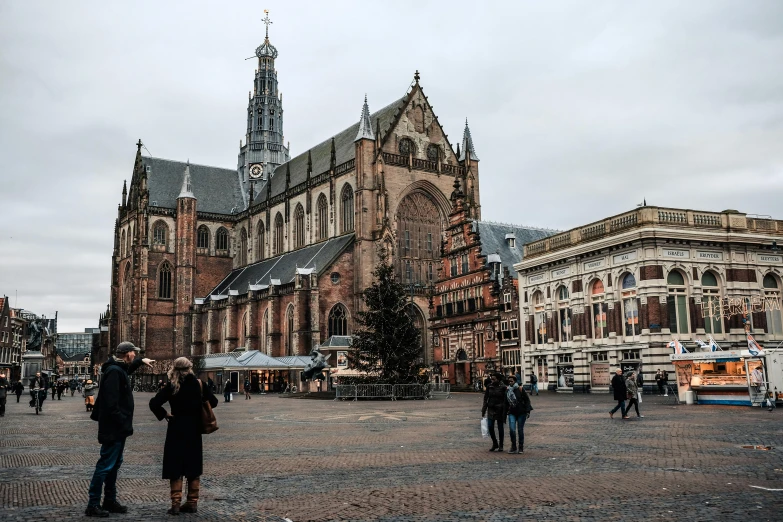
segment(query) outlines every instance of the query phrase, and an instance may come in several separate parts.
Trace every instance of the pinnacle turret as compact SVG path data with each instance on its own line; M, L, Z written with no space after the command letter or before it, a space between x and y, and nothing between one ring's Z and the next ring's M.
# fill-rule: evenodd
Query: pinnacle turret
M476 154L468 124L467 117L463 136L462 147L461 155L459 156L459 160L462 161L466 159L466 155L469 153L471 161L480 161Z
M366 94L365 97L359 123L359 127L355 141L363 139L375 140L375 135L372 128Z
M184 172L182 188L180 193L177 199L184 198L191 198L196 199L192 191L192 187L190 170L189 161L188 162Z

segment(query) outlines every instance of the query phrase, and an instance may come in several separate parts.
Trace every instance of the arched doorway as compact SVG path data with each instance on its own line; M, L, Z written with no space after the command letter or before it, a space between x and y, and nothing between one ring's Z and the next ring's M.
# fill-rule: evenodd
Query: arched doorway
M411 319L414 326L420 334L420 353L422 364L427 365L431 364L430 358L428 353L427 344L427 329L426 320L422 312L417 305L410 303L405 308L406 313Z

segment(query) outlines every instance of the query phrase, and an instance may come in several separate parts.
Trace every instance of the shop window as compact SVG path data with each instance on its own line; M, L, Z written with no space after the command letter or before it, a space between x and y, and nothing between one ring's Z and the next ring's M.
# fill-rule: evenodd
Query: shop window
M771 274L767 274L763 280L763 284L767 310L767 332L774 336L783 336L783 316L781 310L781 292L777 279Z
M607 320L608 314L608 306L605 300L605 292L603 283L599 280L596 280L591 287L591 299L593 315L593 335L594 339L601 339L608 338L608 324Z
M667 304L669 320L669 326L671 333L686 334L690 332L689 325L689 307L688 303L684 277L681 272L674 270L669 273L667 278L668 292Z
M536 345L543 345L547 342L546 319L545 307L543 293L538 291L533 294L534 312L534 318L535 332L534 339Z
M621 296L623 309L624 325L624 335L629 340L637 340L640 333L639 314L637 296L636 281L633 274L629 273L622 278L622 285Z
M702 308L708 312L704 319L705 325L705 333L714 335L722 333L721 301L717 278L712 272L706 271L703 275L701 281L703 289Z
M559 287L557 291L558 303L558 314L561 333L561 342L568 342L572 340L572 312L570 307L569 294L567 287L564 285Z

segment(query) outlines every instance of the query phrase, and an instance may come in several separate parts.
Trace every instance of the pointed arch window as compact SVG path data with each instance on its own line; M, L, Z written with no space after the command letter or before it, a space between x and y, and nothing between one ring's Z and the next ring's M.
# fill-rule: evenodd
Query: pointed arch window
M265 232L264 223L260 220L257 225L258 232L257 232L256 255L256 260L259 261L264 259L265 247Z
M286 355L295 355L294 342L294 310L292 305L287 308L287 318Z
M781 288L778 280L772 273L765 275L762 282L767 310L767 333L779 338L783 336L783 316L781 310Z
M348 335L347 309L343 305L338 303L330 311L328 319L328 336L330 337L335 335L342 336Z
M247 264L248 239L246 230L243 227L240 232L239 252L237 257L239 266L243 266Z
M721 300L720 295L720 291L717 278L713 272L709 271L705 271L701 279L703 296L702 301L702 307L708 311L704 320L705 333L714 335L722 333Z
M273 254L276 255L283 253L284 237L284 225L282 215L278 212L275 218L274 237L274 250Z
M158 277L158 298L163 299L171 299L172 295L172 277L171 268L168 262L164 261L159 270Z
M202 225L198 228L197 237L197 248L202 249L209 249L210 239L210 234L209 230L206 225Z
M132 283L131 264L129 261L125 266L122 291L122 309L123 337L127 340L131 339L131 332L132 290Z
M228 252L229 244L228 237L229 239L228 231L224 227L220 227L216 234L216 250L224 255Z
M346 184L342 192L341 202L342 204L342 232L345 233L354 231L354 194L350 185Z
M318 198L317 203L317 240L325 240L328 236L328 203L325 195L321 194Z
M154 224L153 230L153 245L161 246L165 247L167 245L168 227L163 221L159 221Z
M294 215L294 248L300 248L304 246L305 242L305 234L304 211L302 205L298 204L295 210Z
M268 354L266 355L271 355L267 341L267 337L269 329L268 327L269 317L269 312L267 308L264 313L263 319L261 325L261 334L259 342L259 347L262 352Z
M689 333L689 313L687 297L687 291L684 277L680 271L672 270L667 277L668 294L667 305L670 333L685 334Z
M120 258L124 258L126 254L126 234L124 228L121 235L120 248Z

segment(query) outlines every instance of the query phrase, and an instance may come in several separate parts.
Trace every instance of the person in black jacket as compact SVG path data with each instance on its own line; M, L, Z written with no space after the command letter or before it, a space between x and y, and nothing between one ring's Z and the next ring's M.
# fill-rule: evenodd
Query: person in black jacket
M510 454L522 453L524 445L524 424L529 415L532 408L531 402L528 395L517 383L517 378L513 375L509 375L507 378L506 404L508 413L511 445ZM519 443L517 446L517 431Z
M613 389L613 394L614 398L617 402L617 405L610 412L610 418L613 418L613 414L619 409L621 410L623 420L628 418L626 414L625 403L627 396L627 388L624 376L621 369L617 367L616 372L611 381L611 385Z
M35 388L38 388L39 409L42 411L42 406L47 397L47 393L46 393L48 381L40 372L37 372L35 376L30 379L30 385L29 383L31 401L30 403L31 408L35 406Z
M197 379L192 370L192 363L187 357L180 357L174 361L172 369L168 372L169 384L158 392L156 396L150 400L149 407L159 420L167 419L168 423L163 458L163 469L162 478L170 480L171 498L171 507L168 511L172 516L180 513L196 513L199 498L200 478L203 472L202 427L202 401L209 402L214 409L219 403L208 386ZM180 505L182 497L183 476L187 478L188 490L186 503ZM172 411L168 413L163 407L167 401Z
M98 422L98 440L101 444L100 457L98 461L90 484L88 505L85 512L86 516L107 517L111 513L126 513L128 509L117 501L116 481L119 469L123 461L123 455L126 439L134 433L132 425L134 404L129 375L144 364L151 366L152 360L136 356L138 349L130 342L125 341L119 344L114 355L102 366L102 375L95 407L90 417ZM101 489L104 489L104 501L101 507Z
M15 393L16 393L17 399L17 403L21 402L20 401L20 397L22 394L24 390L24 386L21 380L17 381L13 388Z
M0 373L0 417L3 417L5 414L6 404L8 391L11 391L11 386L7 380L4 373Z
M503 451L504 437L504 430L503 426L507 414L506 401L506 387L502 379L502 375L498 373L493 373L490 378L490 384L485 388L484 400L482 410L482 417L486 415L489 422L489 430L493 445L489 451ZM495 422L498 425L499 441L495 434Z

